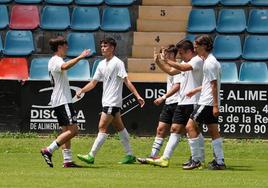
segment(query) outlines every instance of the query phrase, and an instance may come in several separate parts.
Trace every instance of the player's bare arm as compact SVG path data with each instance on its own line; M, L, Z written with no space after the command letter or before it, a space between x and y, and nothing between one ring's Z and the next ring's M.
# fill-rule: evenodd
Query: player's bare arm
M77 98L80 98L82 93L84 93L88 92L94 88L95 88L96 84L97 86L98 81L97 80L93 80L89 82L89 83L76 93Z
M179 84L174 84L171 89L166 92L167 93L162 96L158 98L154 101L154 104L158 106L159 105L165 101L166 99L167 98L168 98L173 95L177 92L178 92L180 88L180 84L178 83Z
M144 99L140 96L135 87L128 78L129 77L125 77L124 80L125 85L127 86L130 91L134 94L138 101L141 107L143 107L145 103Z
M217 80L214 80L210 82L211 84L213 99L213 114L215 117L219 116L219 112L218 97L218 91Z
M62 63L61 70L67 70L73 66L82 59L89 55L90 54L90 50L84 50L79 56L70 60L63 64Z
M202 86L195 88L187 93L186 92L186 96L191 98L193 96L199 92L201 92L202 88Z

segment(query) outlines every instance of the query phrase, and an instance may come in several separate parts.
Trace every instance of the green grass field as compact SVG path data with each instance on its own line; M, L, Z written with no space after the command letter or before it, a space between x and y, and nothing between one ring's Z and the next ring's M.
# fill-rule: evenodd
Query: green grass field
M163 187L167 188L174 187L211 187L215 188L222 187L247 187L251 188L260 187L268 187L268 143L260 140L224 140L225 158L228 170L222 171L199 170L187 171L181 170L181 163L188 159L189 153L188 145L186 140L182 140L177 148L171 160L169 168L163 168L146 165L135 164L131 165L121 165L117 163L124 155L120 141L115 137L108 139L96 157L94 165L87 165L83 168L77 169L66 169L62 168L62 158L61 151L56 151L53 157L54 164L54 168L49 168L44 162L39 152L40 148L50 143L54 138L12 138L10 137L6 138L0 137L0 187L4 188L8 187L13 188L17 187L21 188L54 187L78 187L76 188L85 187L125 187L129 188L134 187ZM153 138L137 138L131 138L132 147L137 156L145 156L149 154ZM76 153L87 153L95 138L90 137L81 137L73 140L73 150L74 158L79 164L85 165L76 158ZM210 161L212 156L211 144L210 140L206 140L206 155L207 161Z

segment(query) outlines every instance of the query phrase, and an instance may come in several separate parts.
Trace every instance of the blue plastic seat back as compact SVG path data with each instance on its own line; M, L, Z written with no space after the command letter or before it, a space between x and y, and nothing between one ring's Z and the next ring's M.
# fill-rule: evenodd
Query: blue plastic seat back
M267 66L265 62L245 62L243 63L242 64L240 68L239 79L239 80L243 82L243 81L246 82L263 83L263 82L267 83L268 81L268 73Z
M243 32L246 28L246 18L245 13L243 9L221 9L219 13L216 30L221 33L239 33Z
M248 24L247 29L248 32L253 33L268 33L268 10L252 9L249 14Z
M215 37L214 44L213 53L217 59L239 59L242 53L241 41L239 35L219 35Z
M221 67L222 71L221 76L221 82L226 83L233 83L238 82L238 71L237 66L235 62L221 62Z
M192 0L192 5L195 6L216 6L219 2L219 0Z
M25 4L37 4L42 2L42 0L15 0L16 3Z
M50 58L51 57L43 57L39 58L36 58L32 59L30 69L30 80L49 80L48 66L48 62Z
M46 3L52 4L67 5L71 3L72 3L73 0L45 0Z
M84 60L81 60L75 65L67 71L68 76L69 80L90 80L91 76L90 78L90 69L89 62L87 60L83 59Z
M88 56L90 56L96 53L95 42L94 37L92 33L78 33L74 32L72 33L68 33L67 38L68 44L68 48L67 55L70 56L76 56L80 55L82 51L86 49L90 49L91 50L91 54Z
M1 34L0 35L0 55L2 52L3 48L3 44Z
M0 0L0 4L6 4L11 2L13 0Z
M99 9L96 7L75 7L72 14L71 23L71 28L74 30L98 30L100 26L100 20Z
M93 64L93 66L91 72L91 78L93 78L97 68L101 60L102 59L96 59Z
M188 22L188 26L187 31L190 32L207 33L212 32L214 31L216 27L216 23L215 12L213 9L192 9L190 13Z
M220 0L220 3L225 6L243 6L248 4L250 0Z
M129 30L131 26L131 22L128 8L118 8L108 7L103 10L103 14L102 18L101 29L105 31L125 31Z
M105 0L105 4L113 6L114 5L121 5L125 6L133 4L134 0Z
M80 5L98 5L104 2L103 1L103 0L75 0L75 4Z
M4 49L3 53L6 55L16 55L14 56L23 55L29 55L33 52L35 48L34 47L33 37L31 31L25 31L9 30L6 34Z
M41 20L41 28L51 30L64 30L68 28L70 24L70 20L69 9L67 6L45 6L42 11Z
M250 35L246 37L243 48L243 52L242 56L244 59L253 60L268 60L268 36L254 35Z
M3 29L7 27L9 23L9 20L7 6L5 5L0 5L0 29Z
M249 2L253 5L258 6L268 6L268 1L266 0L252 0Z

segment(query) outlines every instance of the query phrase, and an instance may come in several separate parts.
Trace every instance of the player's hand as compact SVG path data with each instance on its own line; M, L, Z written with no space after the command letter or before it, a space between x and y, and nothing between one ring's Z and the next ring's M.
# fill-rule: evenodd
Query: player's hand
M154 62L157 62L159 59L159 54L157 52L155 46L154 49Z
M137 99L139 104L140 104L141 108L144 106L145 102L143 98L142 97L138 97Z
M188 92L187 91L186 96L190 98L197 93L193 90L192 90Z
M91 53L91 50L89 49L85 50L79 55L79 59L80 57L81 59L86 57L87 56Z
M213 115L214 117L218 117L219 115L219 109L218 105L214 105L216 106L213 106Z
M81 98L82 90L80 90L76 92L76 96L79 100Z
M158 106L165 101L164 100L162 97L160 97L154 100L154 104Z

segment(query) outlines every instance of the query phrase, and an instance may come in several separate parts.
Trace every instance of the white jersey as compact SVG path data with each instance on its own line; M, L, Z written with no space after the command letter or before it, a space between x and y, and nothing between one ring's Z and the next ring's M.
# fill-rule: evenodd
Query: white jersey
M191 97L187 97L186 94L190 91L202 85L203 75L203 66L204 62L203 61L199 56L195 56L188 62L187 63L191 65L193 69L194 70L189 71L181 72L181 76L182 82L180 89L180 99L181 99L178 104L179 105L184 105L197 104L200 96L200 92L195 95ZM184 63L186 62L181 62Z
M203 77L202 88L200 98L198 104L203 105L209 106L213 106L213 98L211 85L211 81L216 80L217 80L218 98L218 105L220 105L220 94L219 96L220 88L220 83L221 67L220 63L217 60L212 54L209 54L207 58L204 62L203 71L204 76Z
M181 82L179 73L178 75L170 76L167 77L167 91L169 91L174 85L179 83ZM171 96L166 99L165 104L169 105L168 104L178 103L179 99L179 91L178 91Z
M50 105L51 103L52 107L56 107L64 104L71 103L72 103L72 98L69 83L66 71L62 70L61 69L62 64L64 64L65 63L63 59L60 57L56 55L49 60L48 65L48 71L49 71L51 75L51 79L53 79L54 85L53 92L51 96L51 98Z
M124 78L128 76L125 69L124 64L120 59L115 56L110 60L108 62L106 59L102 60L99 64L94 75L93 80L102 81L103 81L102 107L103 106L116 107L122 107L122 94Z

